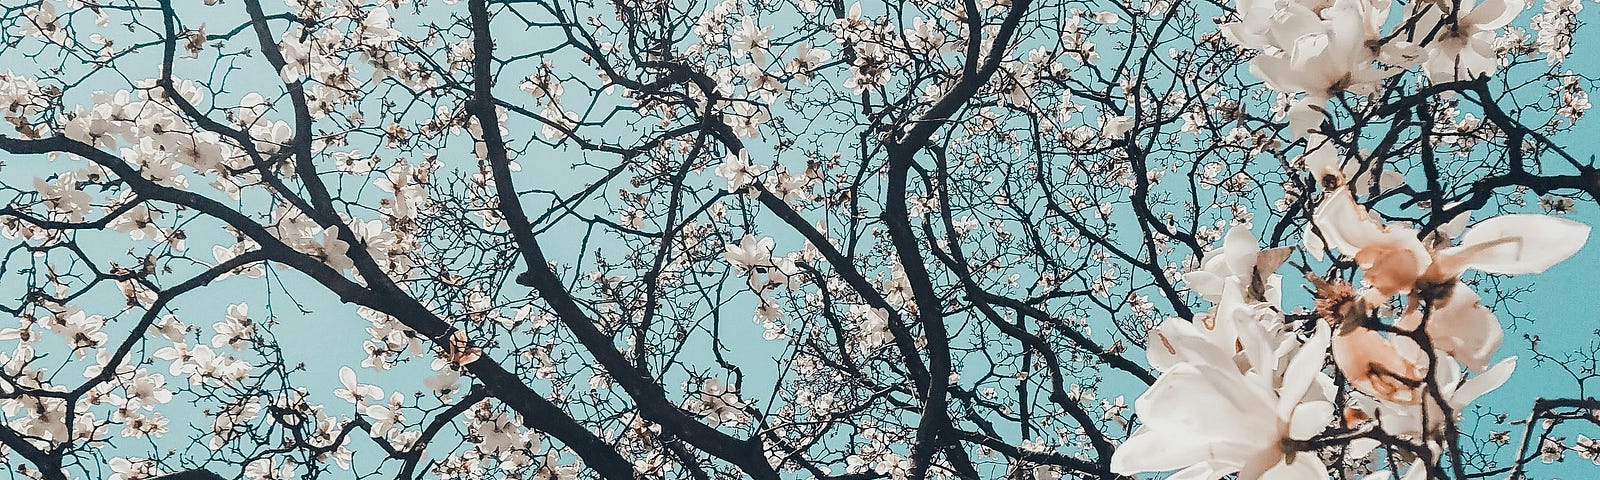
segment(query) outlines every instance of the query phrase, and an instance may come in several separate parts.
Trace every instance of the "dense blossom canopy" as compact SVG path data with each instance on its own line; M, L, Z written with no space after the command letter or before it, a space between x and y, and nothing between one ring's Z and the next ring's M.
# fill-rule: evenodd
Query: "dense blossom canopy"
M0 469L18 478L692 478L1334 479L1525 478L1529 469L1562 462L1600 464L1600 440L1561 429L1600 424L1600 402L1582 397L1600 350L1542 351L1517 302L1551 302L1527 281L1562 263L1598 258L1578 209L1600 201L1600 169L1566 147L1582 141L1591 78L1569 59L1583 39L1580 0L1111 0L1044 2L1033 0L611 0L15 0L0 7ZM1578 390L1519 392L1515 408L1480 401L1535 363L1571 372ZM1539 332L1591 336L1591 324L1552 318Z

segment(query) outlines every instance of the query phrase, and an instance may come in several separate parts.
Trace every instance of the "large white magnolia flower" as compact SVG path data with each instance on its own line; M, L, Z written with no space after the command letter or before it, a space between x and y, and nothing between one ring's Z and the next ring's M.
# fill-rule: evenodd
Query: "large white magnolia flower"
M1409 292L1418 286L1418 279L1437 284L1451 280L1469 268L1491 273L1512 275L1541 272L1575 254L1587 240L1589 227L1581 223L1546 215L1526 214L1501 215L1483 221L1463 234L1459 245L1431 251L1420 239L1418 230L1404 225L1382 224L1364 207L1358 204L1347 188L1334 190L1319 206L1313 220L1315 230L1306 232L1303 238L1311 254L1320 260L1324 245L1353 258L1362 270L1364 279L1382 296Z
M1275 368L1266 367L1241 373L1233 362L1217 365L1206 362L1181 362L1171 366L1134 404L1143 425L1118 448L1111 460L1111 471L1121 474L1179 470L1173 477L1193 480L1216 479L1236 472L1242 480L1269 479L1299 480L1328 478L1326 467L1314 452L1293 450L1285 447L1319 434L1331 421L1334 409L1325 389L1312 386L1327 384L1322 373L1331 330L1320 323L1316 333L1302 346L1279 375L1273 375Z
M1314 216L1313 229L1303 236L1312 255L1320 258L1324 245L1354 259L1369 287L1361 295L1365 305L1381 305L1397 294L1410 294L1408 306L1394 325L1403 331L1424 330L1436 350L1475 371L1483 371L1504 338L1497 318L1470 288L1460 282L1459 277L1468 267L1495 274L1539 273L1576 253L1586 241L1590 227L1577 222L1543 215L1500 215L1481 222L1462 234L1458 245L1441 248L1428 246L1419 237L1419 231L1407 226L1382 224L1344 188L1338 188L1323 201ZM1402 335L1385 335L1356 323L1350 323L1332 340L1334 362L1359 391L1398 405L1417 406L1424 402L1423 380L1430 374L1425 355L1412 340ZM1360 322L1361 318L1341 318L1338 322Z
M768 265L772 262L774 241L771 237L764 237L758 240L755 236L746 234L738 244L725 244L724 258L741 273L749 272L754 268L759 266Z
M1433 377L1440 390L1439 395L1456 415L1481 396L1503 385L1514 371L1516 364L1516 357L1508 357L1482 373L1470 378L1465 378L1459 365L1450 356L1440 357L1440 364ZM1394 435L1416 438L1422 438L1425 429L1430 435L1442 433L1445 420L1454 422L1455 418L1446 419L1440 406L1431 400L1414 406L1379 400L1376 404L1377 415L1372 415L1384 430ZM1371 410L1369 406L1356 402L1362 409Z
M1111 469L1121 474L1179 470L1172 478L1214 479L1235 473L1247 480L1262 478L1303 479L1327 478L1327 471L1316 453L1285 447L1319 434L1333 418L1333 380L1323 373L1332 332L1330 325L1318 323L1314 335L1303 343L1284 320L1277 292L1282 278L1271 273L1285 258L1278 249L1262 251L1245 223L1229 231L1220 249L1208 253L1203 268L1184 277L1190 288L1216 303L1215 308L1193 320L1170 319L1151 332L1148 351L1150 365L1164 374L1134 404L1142 425L1113 455Z

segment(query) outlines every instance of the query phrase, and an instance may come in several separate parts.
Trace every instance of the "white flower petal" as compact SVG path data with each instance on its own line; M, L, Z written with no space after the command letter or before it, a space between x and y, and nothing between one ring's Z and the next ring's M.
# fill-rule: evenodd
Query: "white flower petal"
M1490 273L1514 275L1518 274L1539 273L1575 254L1585 244L1590 231L1590 226L1578 222L1546 215L1528 214L1512 214L1493 217L1475 225L1462 236L1460 245L1440 252L1440 257L1451 259L1447 264L1456 269L1473 268Z
M1290 437L1299 440L1309 439L1325 430L1333 421L1335 407L1331 402L1323 401L1315 401L1301 404L1294 408L1290 421Z
M1305 393L1319 375L1326 362L1327 354L1331 339L1331 329L1325 322L1318 322L1315 333L1300 349L1291 360L1285 369L1279 392L1279 403L1277 411L1281 417L1288 418L1296 405L1304 397Z
M1180 318L1172 318L1162 323L1158 328L1151 332L1147 353L1151 366L1159 371L1166 372L1179 363L1203 364L1218 366L1233 365L1232 354L1219 349L1207 339L1207 331L1203 332L1200 326Z
M1330 247L1347 256L1353 256L1366 245L1378 241L1383 233L1381 226L1373 222L1363 207L1357 204L1348 189L1341 188L1329 194L1319 205L1313 219L1318 231L1308 235L1316 235L1320 233L1321 241Z
M1458 408L1467 405L1482 395L1503 385L1515 369L1516 357L1509 357L1483 373L1468 380L1457 389L1452 396L1450 403L1455 404Z
M1252 233L1250 224L1246 223L1231 228L1224 238L1222 249L1230 273L1237 275L1249 275L1255 266L1257 254L1260 250L1259 244Z
M1216 480L1239 470L1239 466L1221 464L1217 462L1203 462L1183 469L1167 477L1166 480Z
M1479 5L1461 19L1462 24L1472 25L1481 30L1495 30L1505 26L1515 19L1526 6L1526 2L1522 0L1489 0Z
M1503 341L1503 330L1493 312L1481 304L1481 298L1469 287L1457 281L1446 303L1433 311L1427 323L1427 332L1436 348L1447 353L1474 371L1481 371L1487 367L1490 356L1496 351Z
M1298 452L1292 457L1293 462L1281 463L1262 473L1258 479L1262 480L1326 480L1328 476L1327 468L1323 463L1314 453L1306 452Z
M1222 277L1207 271L1196 271L1183 274L1182 279L1187 287L1192 291L1210 300L1220 293L1223 288L1223 279Z
M339 375L340 379L344 386L349 389L353 389L357 386L355 375L352 369L348 365L340 368Z

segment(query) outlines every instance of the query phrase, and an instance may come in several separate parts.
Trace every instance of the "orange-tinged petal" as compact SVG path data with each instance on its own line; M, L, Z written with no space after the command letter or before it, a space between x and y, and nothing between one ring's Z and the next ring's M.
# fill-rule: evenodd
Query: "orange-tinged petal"
M1336 337L1332 341L1335 364L1358 390L1373 396L1404 405L1418 404L1422 399L1421 386L1426 370L1404 357L1390 340L1376 331L1365 328L1357 328Z
M1383 295L1388 296L1410 291L1416 283L1417 279L1426 271L1427 263L1415 255L1414 251L1397 242L1392 244L1381 244L1362 248L1355 256L1356 263L1361 266L1364 279Z

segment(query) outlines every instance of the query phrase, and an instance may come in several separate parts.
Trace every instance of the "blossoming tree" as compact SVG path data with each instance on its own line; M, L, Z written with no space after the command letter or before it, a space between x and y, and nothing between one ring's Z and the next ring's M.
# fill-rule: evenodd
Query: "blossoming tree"
M1600 464L1600 441L1557 433L1597 419L1600 403L1582 396L1596 359L1506 341L1515 301L1542 297L1525 279L1571 258L1593 258L1587 225L1562 215L1600 200L1600 169L1575 151L1592 79L1566 65L1582 23L1578 0L1288 0L896 1L236 0L23 0L0 5L0 198L0 467L19 478L820 478L1027 478L1342 479L1519 477L1570 452ZM1514 407L1480 402L1532 360L1572 371L1579 395L1519 391ZM1590 335L1587 325L1541 323L1548 335Z

